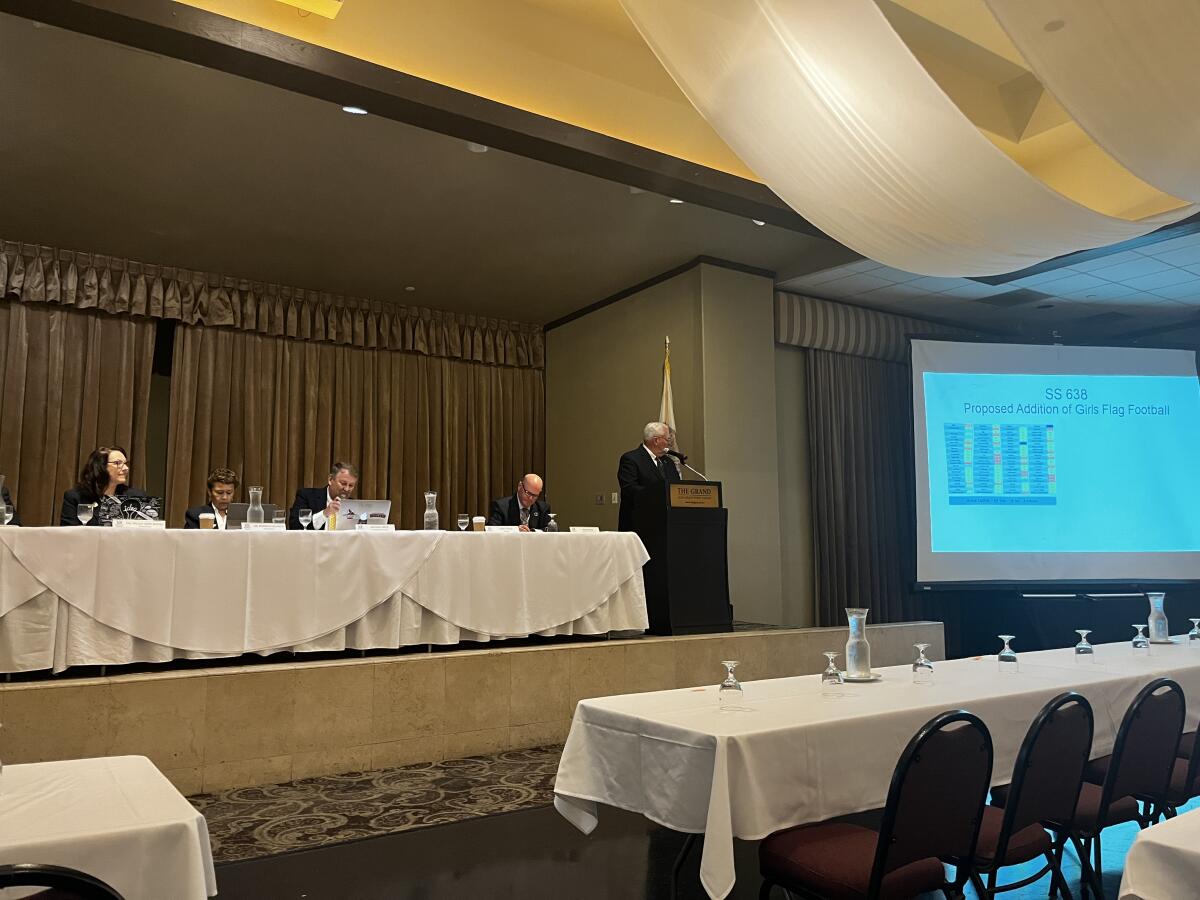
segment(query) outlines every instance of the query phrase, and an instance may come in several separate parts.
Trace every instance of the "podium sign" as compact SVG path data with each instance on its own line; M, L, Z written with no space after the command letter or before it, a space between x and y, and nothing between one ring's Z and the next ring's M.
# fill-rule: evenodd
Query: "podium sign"
M675 482L669 484L669 504L675 508L702 508L717 509L721 508L721 486L716 483L694 482Z
M622 503L632 504L632 528L641 538L650 556L643 571L651 633L658 634L681 634L732 631L732 610L729 603L727 556L727 529L728 511L722 507L722 491L720 482L683 481L658 484L630 490L622 494Z

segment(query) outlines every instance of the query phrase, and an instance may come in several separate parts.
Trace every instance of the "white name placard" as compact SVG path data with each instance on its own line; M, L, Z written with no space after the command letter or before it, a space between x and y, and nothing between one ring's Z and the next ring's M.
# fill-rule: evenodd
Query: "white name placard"
M569 530L572 533L598 533L600 529L596 526L571 526Z
M386 524L359 524L355 530L362 532L395 532L395 525L390 523Z
M112 527L117 528L156 529L166 529L166 522L158 520L124 519L112 519Z
M286 525L283 523L254 523L244 522L240 525L242 530L251 531L262 531L281 532L286 531Z
M484 527L486 532L506 533L519 532L519 526L509 525L488 525Z

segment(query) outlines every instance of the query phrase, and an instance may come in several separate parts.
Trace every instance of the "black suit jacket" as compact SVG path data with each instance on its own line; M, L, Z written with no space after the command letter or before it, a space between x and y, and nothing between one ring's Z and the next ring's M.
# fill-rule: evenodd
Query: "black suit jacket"
M520 525L520 520L518 499L515 493L507 497L495 499L491 503L488 519L486 525ZM550 506L545 500L537 499L530 509L529 527L534 530L544 530L549 521Z
M19 526L21 522L15 506L12 501L10 493L7 486L3 486L0 490L0 496L4 505L13 507L13 519L6 524Z
M648 487L662 485L664 481L663 470L666 474L665 482L677 482L681 480L677 469L670 457L662 457L665 461L661 471L657 466L643 444L623 454L620 458L617 475L621 498L618 529L622 531L633 531L633 506L636 495Z
M299 488L288 516L287 525L288 530L300 530L302 527L299 521L299 514L301 509L309 509L315 514L324 511L329 502L328 495L328 485L312 488Z
M210 504L207 504L189 508L185 512L185 529L199 529L199 518L201 514L211 514L215 515L214 507Z
M79 526L83 524L77 517L77 506L82 503L97 503L100 499L80 490L76 487L64 492L62 506L60 514L60 526ZM117 497L147 497L143 491L126 485L118 485L116 493ZM98 516L94 515L87 525L92 526L99 526L101 523Z

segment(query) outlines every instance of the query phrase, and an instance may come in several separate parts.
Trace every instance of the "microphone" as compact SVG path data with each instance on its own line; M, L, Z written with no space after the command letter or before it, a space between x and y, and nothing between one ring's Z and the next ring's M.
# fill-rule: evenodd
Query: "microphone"
M668 449L664 451L665 455L670 456L678 460L681 464L687 461L687 456L679 452Z

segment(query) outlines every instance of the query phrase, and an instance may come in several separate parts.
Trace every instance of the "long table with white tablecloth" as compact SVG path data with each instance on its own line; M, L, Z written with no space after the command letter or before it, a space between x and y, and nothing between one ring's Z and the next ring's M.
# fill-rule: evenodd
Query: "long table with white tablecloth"
M912 735L939 711L964 707L982 717L994 742L994 784L1009 782L1018 748L1036 712L1061 691L1076 690L1092 704L1096 716L1092 756L1110 753L1121 718L1139 690L1155 677L1170 676L1181 684L1188 700L1187 727L1195 730L1200 713L1200 652L1185 643L1155 646L1149 656L1134 656L1129 643L1097 646L1094 663L1076 663L1072 649L1021 653L1018 674L999 674L995 656L935 663L935 684L913 685L909 665L882 669L879 683L846 685L840 699L823 698L818 675L746 683L739 711L720 710L715 686L585 700L578 704L555 782L555 806L576 826L588 833L597 825L598 803L630 810L677 831L705 834L700 879L711 898L724 898L734 885L733 838L758 840L782 828L882 807L896 762ZM722 669L713 659L714 683Z
M593 634L646 629L647 617L641 569L648 556L640 540L632 533L316 532L259 532L89 528L9 528L0 528L0 672L12 672L95 664L166 661L176 658L208 658L288 650L303 652L484 641L534 635Z
M1136 836L1125 858L1125 864L1118 900L1194 900L1200 893L1200 809L1193 809L1141 831Z

